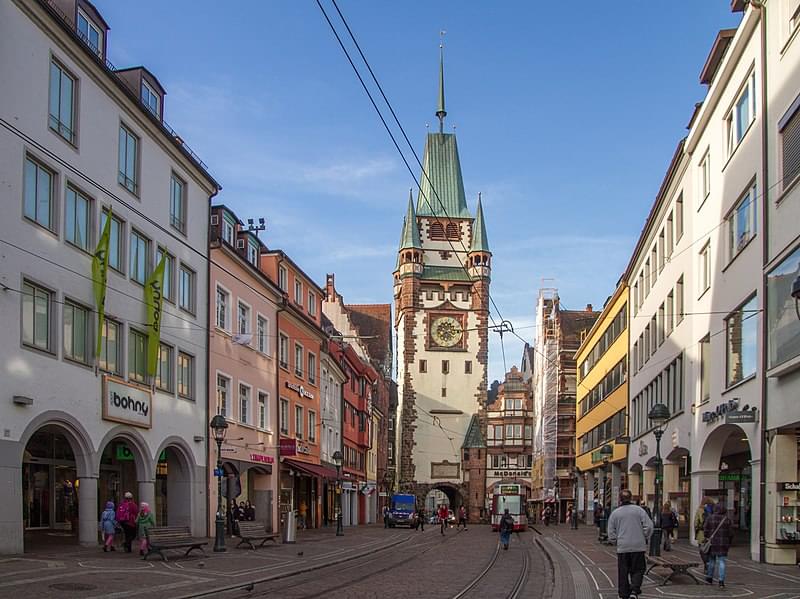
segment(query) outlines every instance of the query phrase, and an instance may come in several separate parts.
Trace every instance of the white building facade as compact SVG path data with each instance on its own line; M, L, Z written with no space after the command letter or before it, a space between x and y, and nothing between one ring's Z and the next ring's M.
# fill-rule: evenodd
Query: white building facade
M206 534L206 465L208 433L206 371L207 347L207 239L210 197L220 188L202 163L162 121L165 91L146 68L114 70L106 58L107 24L87 0L12 1L0 3L0 72L5 82L0 93L0 199L11 210L0 226L2 249L0 261L3 385L4 394L0 406L0 475L5 507L0 516L0 553L21 553L39 531L66 530L87 546L97 543L97 522L101 506L128 491L152 506L159 524L190 525L196 535ZM147 343L144 283L163 253L167 255L157 377L148 377L145 366ZM108 280L100 356L95 360L98 326L92 283L92 257L109 210L112 220Z

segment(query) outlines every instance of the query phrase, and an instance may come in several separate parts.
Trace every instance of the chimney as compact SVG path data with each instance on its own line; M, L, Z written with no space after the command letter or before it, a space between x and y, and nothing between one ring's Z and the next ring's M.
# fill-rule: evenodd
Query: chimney
M335 275L332 273L326 275L326 297L327 301L334 301L336 296L335 287Z
M591 312L593 311L593 307L591 303L588 303L586 306L586 310L587 312Z

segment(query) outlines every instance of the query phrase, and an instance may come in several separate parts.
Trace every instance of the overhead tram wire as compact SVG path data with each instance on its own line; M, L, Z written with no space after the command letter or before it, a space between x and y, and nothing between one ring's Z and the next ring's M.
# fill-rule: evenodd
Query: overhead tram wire
M315 0L318 6L347 59L378 116L410 175L419 189L420 195L433 213L436 222L441 222L427 196L423 191L420 183L398 143L396 138L383 115L357 67L330 18L319 0ZM418 156L412 146L412 151L420 167L442 208L445 218L450 219L450 218L433 184L422 166ZM491 303L497 313L498 317L502 320L502 316L490 294L488 294ZM446 240L455 254L458 255L459 251L455 247L450 239ZM409 145L408 138L395 114L395 119ZM466 266L461 262L461 267L471 279L471 276ZM460 242L464 253L469 253L462 239ZM492 323L496 324L489 308L487 312ZM388 104L386 97L381 88L381 93ZM380 90L380 85L378 85L373 73L373 77ZM362 56L366 65L366 59ZM345 26L349 29L345 21ZM394 111L390 108L394 116Z
M368 61L343 14L339 8L336 0L331 1L364 63L390 112L412 154L431 188L446 218L451 219L433 183L424 168L419 156L416 151L405 130ZM504 320L502 314L494 300L489 293L489 298L491 303L494 307L501 321ZM418 183L420 193L432 212L433 209ZM462 239L458 239L465 253L469 253Z

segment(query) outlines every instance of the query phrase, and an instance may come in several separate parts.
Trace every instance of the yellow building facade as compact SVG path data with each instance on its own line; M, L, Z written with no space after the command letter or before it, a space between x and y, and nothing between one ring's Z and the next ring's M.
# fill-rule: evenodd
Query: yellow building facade
M619 491L626 483L628 445L627 441L628 375L628 286L621 280L616 290L606 303L600 316L582 342L575 355L577 367L576 402L576 509L589 522L593 522L593 513L597 505L617 506Z

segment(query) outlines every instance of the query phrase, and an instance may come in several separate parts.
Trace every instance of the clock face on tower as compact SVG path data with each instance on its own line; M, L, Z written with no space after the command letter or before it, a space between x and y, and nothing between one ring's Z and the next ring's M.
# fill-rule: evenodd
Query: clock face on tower
M431 327L431 338L435 346L447 348L457 345L461 340L463 333L461 323L455 318L447 316L443 316L433 320Z

